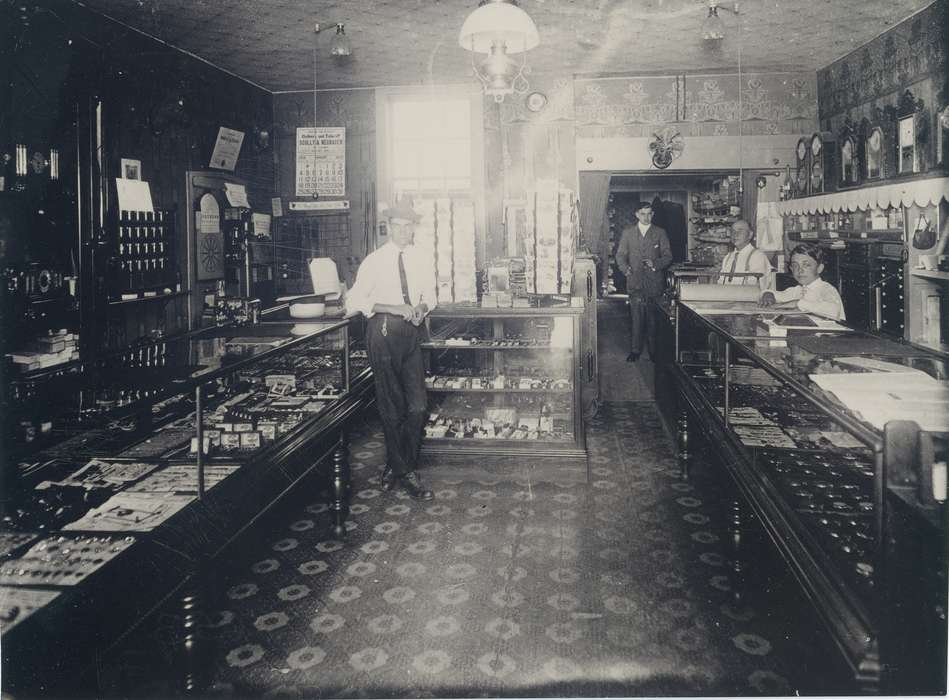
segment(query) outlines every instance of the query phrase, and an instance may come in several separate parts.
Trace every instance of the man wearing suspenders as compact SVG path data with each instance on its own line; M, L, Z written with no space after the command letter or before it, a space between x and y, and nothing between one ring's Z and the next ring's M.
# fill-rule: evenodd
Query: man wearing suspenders
M750 285L757 284L762 292L772 289L772 268L767 256L752 244L753 233L747 221L740 219L731 225L731 240L734 250L723 258L719 280L719 284ZM740 273L758 273L758 277L746 275Z

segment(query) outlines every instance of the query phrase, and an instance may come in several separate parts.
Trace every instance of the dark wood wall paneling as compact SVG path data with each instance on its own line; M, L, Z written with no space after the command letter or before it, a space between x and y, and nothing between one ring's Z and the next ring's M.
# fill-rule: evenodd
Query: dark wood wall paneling
M58 145L65 154L64 171L73 167L74 138L62 126L71 123L73 104L83 104L92 96L102 97L104 121L104 172L111 178L118 174L122 157L141 160L143 179L149 182L155 207L178 209L179 260L183 276L185 271L185 171L206 170L220 125L244 132L245 136L235 174L248 182L249 201L255 211L269 213L274 180L273 109L271 93L78 6L53 0L26 3L25 13L4 2L4 17L9 35L4 36L5 72L16 77L3 83L8 92L0 101L6 105L0 125L0 138L5 145L25 140L31 147ZM173 329L176 305L169 304L165 320L158 319L160 305L132 305L127 325L114 340L129 340L157 324Z
M927 164L935 165L936 113L949 102L949 77L947 73L947 37L949 33L949 0L938 0L931 5L864 45L819 71L817 75L819 120L821 129L839 136L847 118L857 127L864 117L873 122L875 108L896 107L905 91L910 90L915 98L923 100L928 120Z
M351 201L349 214L318 215L286 212L286 221L277 224L285 230L302 230L305 250L299 251L304 257L313 253L332 256L337 264L341 279L351 285L360 261L364 258L374 238L372 229L375 224L375 202L378 198L376 182L376 127L375 92L371 90L336 90L317 92L315 103L313 92L280 93L273 96L277 166L276 177L276 193L286 202L295 200L296 130L300 127L346 127L346 195L342 198ZM336 252L342 250L335 242L341 229L349 230L349 248L345 255ZM300 236L289 236L289 240L298 240Z

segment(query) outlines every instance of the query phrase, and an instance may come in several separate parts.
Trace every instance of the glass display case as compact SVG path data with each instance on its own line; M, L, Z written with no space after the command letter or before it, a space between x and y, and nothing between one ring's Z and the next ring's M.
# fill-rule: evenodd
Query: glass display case
M512 473L536 468L536 478L588 480L580 394L581 363L580 330L583 305L540 308L485 308L457 305L439 305L429 317L429 338L424 345L429 410L421 454L442 461L453 456L488 457L496 461L499 472ZM478 462L485 469L491 460Z
M945 395L949 358L922 348L836 325L807 324L807 314L795 321L777 313L739 313L712 303L680 303L676 304L674 375L681 399L680 440L688 446L690 429L696 428L714 445L746 508L760 521L841 651L859 688L898 693L930 693L945 688L946 623L946 461L949 456L949 403Z
M3 603L2 633L4 689L30 696L37 688L66 688L80 676L95 684L92 662L186 580L194 581L195 591L188 587L187 615L199 614L201 577L207 565L264 511L291 488L316 475L331 493L328 505L335 532L341 536L348 511L347 426L371 401L371 380L363 351L351 342L349 321L337 319L298 323L272 320L252 325L209 328L103 358L93 367L55 378L34 400L48 400L50 387L64 392L61 407L49 415L57 427L28 440L24 431L13 461L7 463L0 535L0 597ZM87 628L90 644L78 644ZM30 398L24 393L22 411L26 413ZM62 664L51 669L50 658L59 658Z

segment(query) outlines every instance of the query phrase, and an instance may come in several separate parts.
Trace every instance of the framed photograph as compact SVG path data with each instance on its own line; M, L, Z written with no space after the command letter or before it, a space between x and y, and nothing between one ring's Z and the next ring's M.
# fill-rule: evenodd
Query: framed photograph
M121 176L123 179L134 180L141 180L141 161L139 160L121 158Z

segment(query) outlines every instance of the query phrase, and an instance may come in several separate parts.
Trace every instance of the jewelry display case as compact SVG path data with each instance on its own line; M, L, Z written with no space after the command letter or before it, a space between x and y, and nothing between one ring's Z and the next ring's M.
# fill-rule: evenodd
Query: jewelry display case
M583 313L582 299L580 305L537 308L485 308L461 305L439 305L428 318L430 337L424 344L429 412L421 454L425 459L440 464L462 457L470 468L527 478L586 482L588 475L580 391L581 379L580 325Z
M246 528L292 488L315 479L330 490L328 507L336 535L343 535L348 506L347 432L349 423L371 402L371 376L363 352L352 340L349 321L336 318L305 324L282 321L276 312L259 324L209 328L107 357L60 380L53 393L66 391L54 435L21 443L15 461L7 463L0 537L0 595L3 601L2 643L4 687L12 693L71 692L81 686L99 695L93 662L171 595L179 596L182 612L182 653L197 654L199 645L187 643L201 609L207 569ZM185 676L201 666L183 662ZM183 687L194 687L198 679L186 678Z
M946 460L949 455L949 409L942 389L949 374L949 357L916 346L830 324L774 332L785 320L777 313L741 313L710 302L678 302L675 307L674 365L670 370L678 388L680 445L687 454L693 427L711 444L738 492L732 526L737 543L742 529L756 519L814 607L860 690L888 693L934 693L946 686ZM740 548L733 561L734 585L740 591L744 563ZM882 385L888 387L885 401L875 396Z

